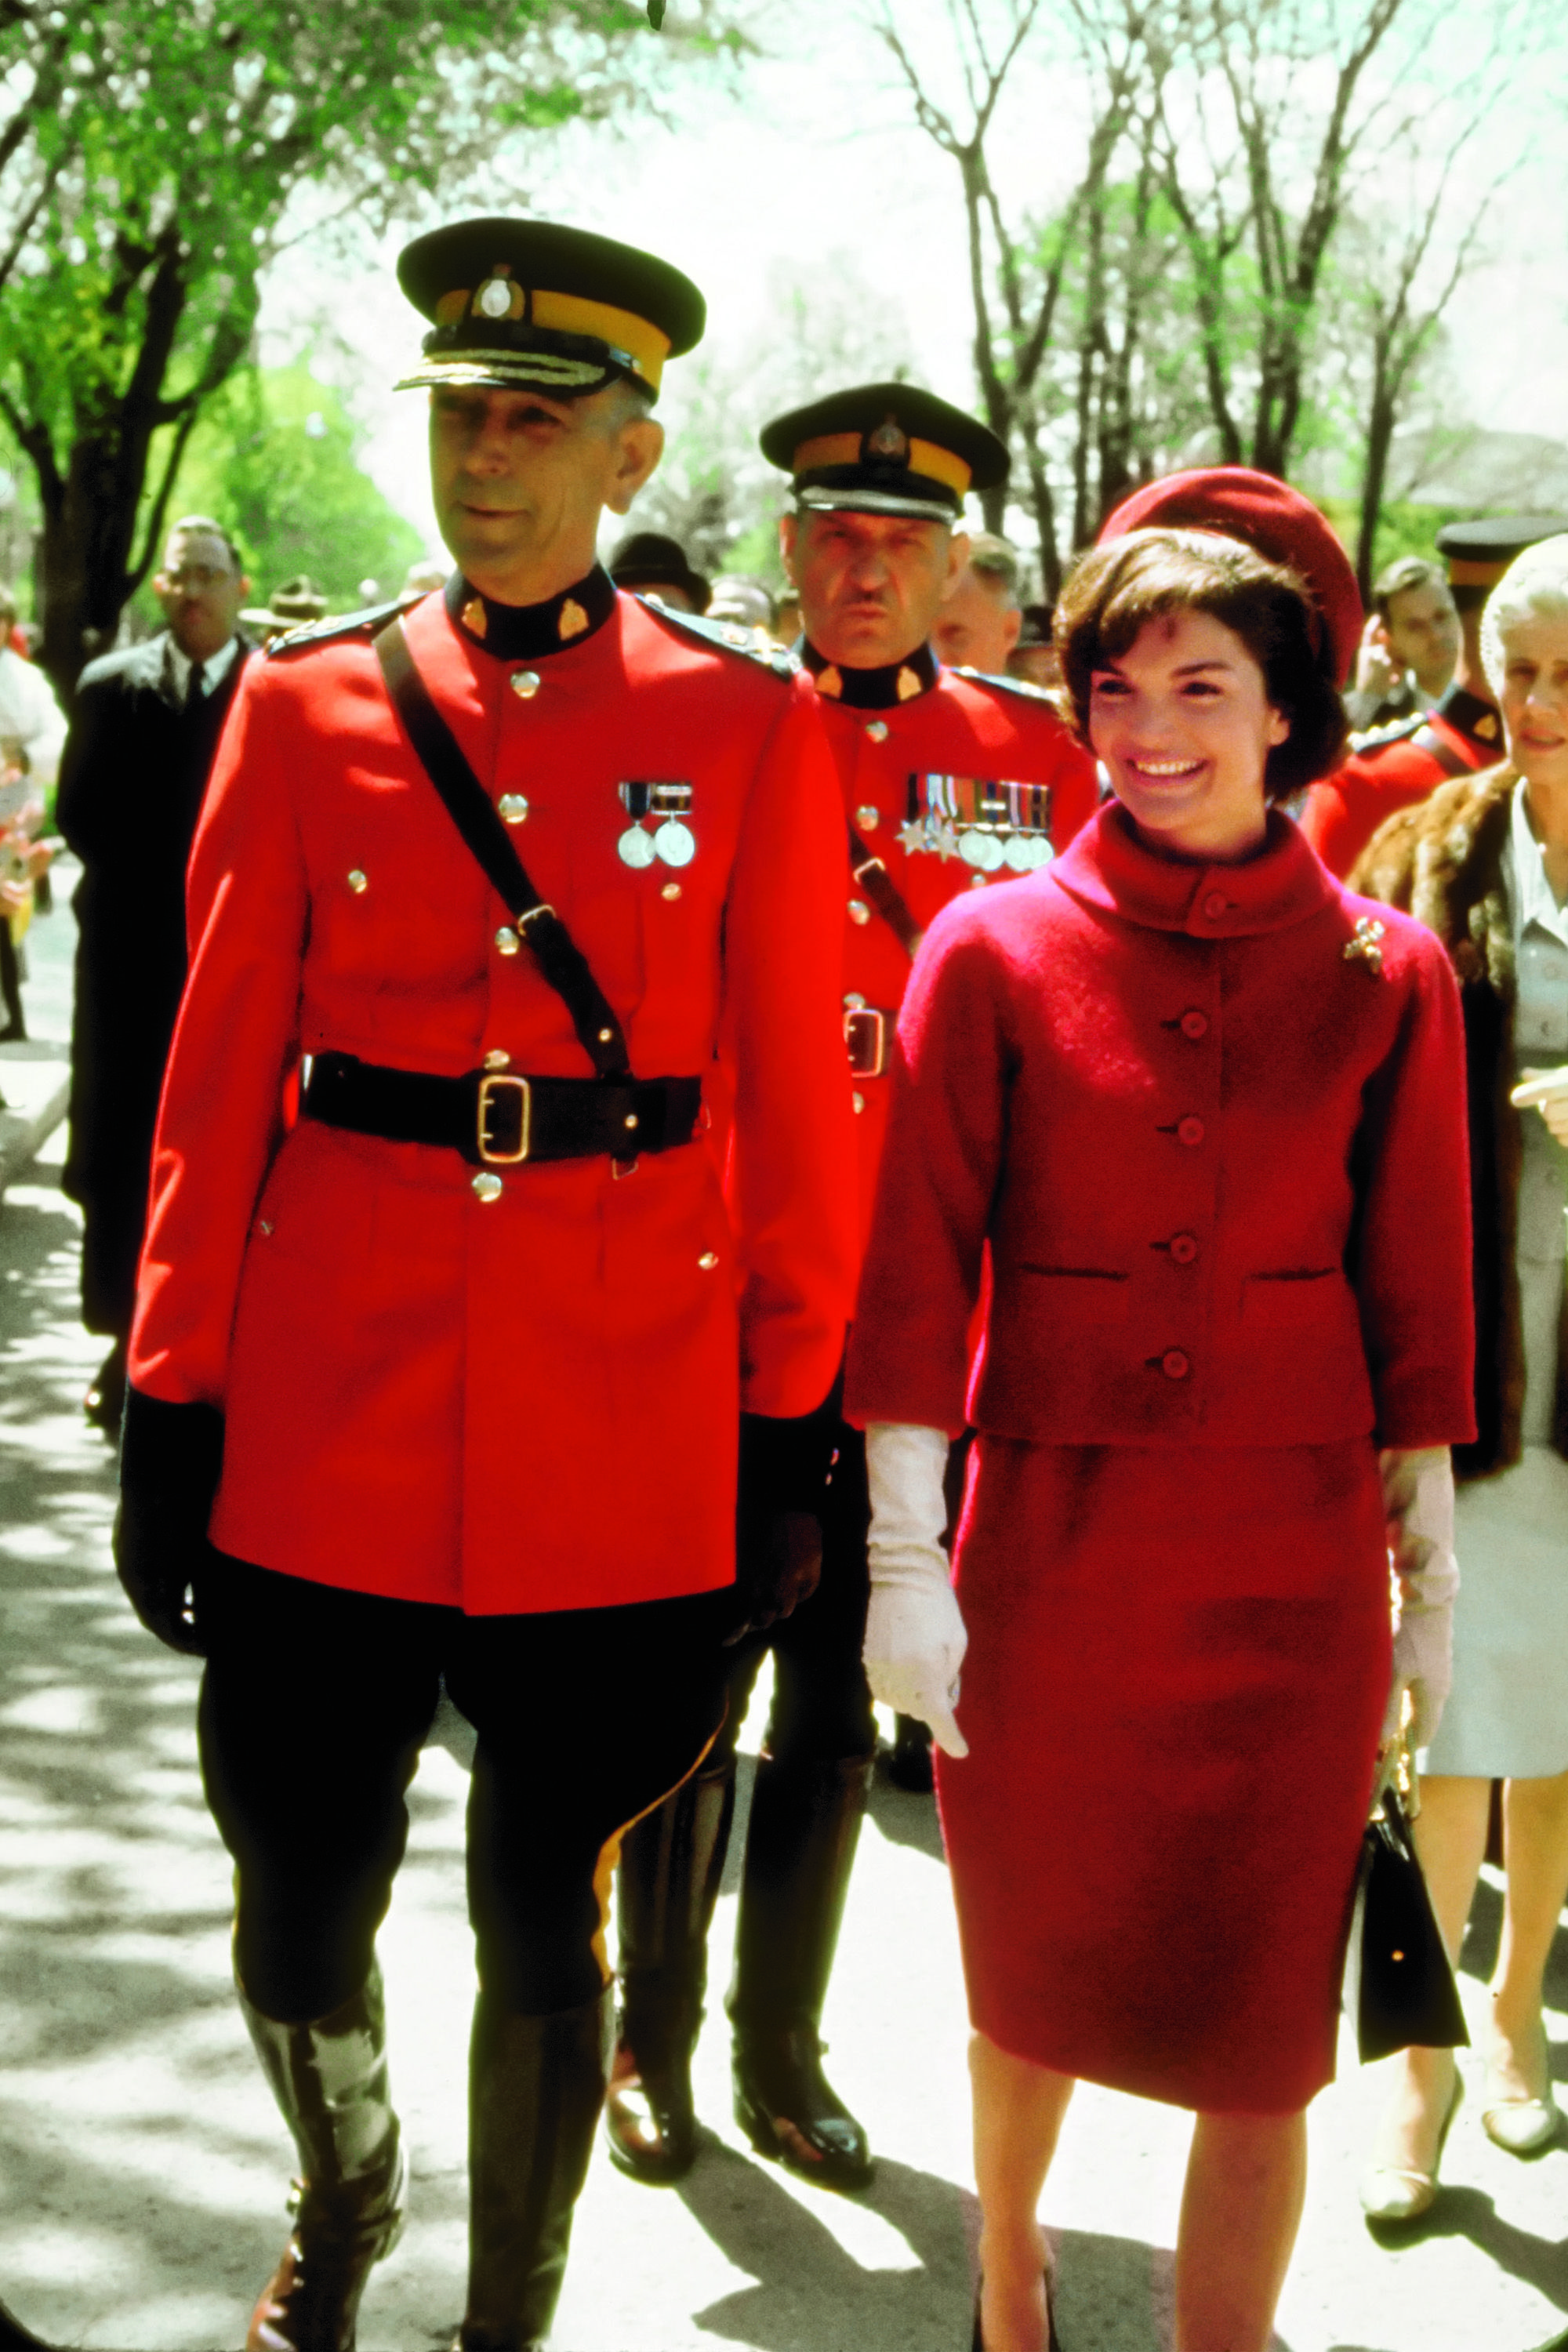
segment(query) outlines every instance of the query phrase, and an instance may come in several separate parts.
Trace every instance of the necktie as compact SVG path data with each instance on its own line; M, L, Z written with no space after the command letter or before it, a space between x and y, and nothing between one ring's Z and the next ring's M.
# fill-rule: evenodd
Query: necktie
M204 700L205 694L203 664L193 661L188 680L185 709L188 713L198 708Z

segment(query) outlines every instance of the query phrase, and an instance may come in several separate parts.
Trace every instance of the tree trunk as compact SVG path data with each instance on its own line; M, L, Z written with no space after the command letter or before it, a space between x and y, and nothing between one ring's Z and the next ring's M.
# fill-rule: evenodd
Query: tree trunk
M1363 602L1370 606L1375 552L1375 538L1386 485L1388 466L1396 419L1396 404L1388 364L1389 355L1385 341L1380 336L1374 356L1373 384L1369 415L1356 550L1356 573Z

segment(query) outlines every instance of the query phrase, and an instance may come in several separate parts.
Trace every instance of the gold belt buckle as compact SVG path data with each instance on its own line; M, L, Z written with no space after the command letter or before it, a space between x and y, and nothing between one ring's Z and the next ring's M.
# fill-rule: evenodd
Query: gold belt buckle
M844 1015L844 1034L851 1075L870 1077L883 1076L887 1067L887 1016L880 1008L861 1006L847 1011Z
M529 1079L513 1074L495 1073L483 1076L479 1087L477 1115L477 1139L479 1159L484 1164L507 1165L526 1161L531 1149L531 1090ZM498 1150L491 1148L489 1130L490 1106L501 1089L515 1089L518 1096L519 1140L516 1150Z

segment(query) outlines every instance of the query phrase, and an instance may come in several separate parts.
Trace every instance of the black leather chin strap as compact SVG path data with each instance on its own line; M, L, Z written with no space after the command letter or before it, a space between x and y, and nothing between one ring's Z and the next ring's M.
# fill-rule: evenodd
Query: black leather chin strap
M629 1054L620 1022L561 918L536 890L498 813L435 702L413 658L400 616L393 618L372 640L390 698L415 751L468 849L509 909L544 980L564 1002L577 1034L600 1078L626 1079L631 1076Z

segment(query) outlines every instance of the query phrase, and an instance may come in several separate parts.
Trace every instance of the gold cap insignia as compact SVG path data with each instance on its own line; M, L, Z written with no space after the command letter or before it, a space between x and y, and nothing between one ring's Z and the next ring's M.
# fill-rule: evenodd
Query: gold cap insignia
M867 436L867 449L868 456L887 461L901 464L907 463L910 456L910 440L894 417L890 415Z

